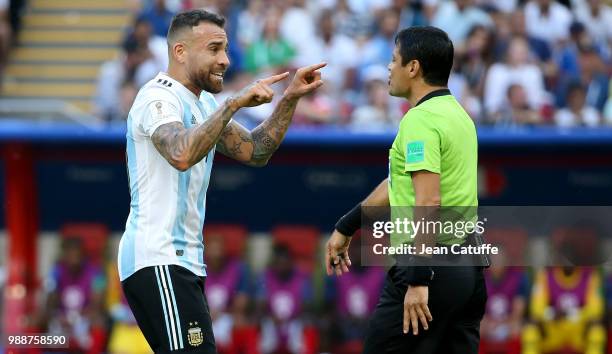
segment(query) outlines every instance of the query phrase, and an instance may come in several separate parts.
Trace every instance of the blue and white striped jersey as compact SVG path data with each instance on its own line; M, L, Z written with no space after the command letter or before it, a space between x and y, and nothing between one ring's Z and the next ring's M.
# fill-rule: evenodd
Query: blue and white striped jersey
M206 195L215 152L213 148L204 159L186 171L181 172L170 165L154 146L151 137L157 128L164 124L181 121L187 128L203 123L217 107L217 103L212 95L204 90L199 98L181 84L164 73L160 73L156 77L141 88L129 113L127 123L127 163L131 198L130 211L126 224L126 229L120 241L118 258L119 276L122 281L140 269L151 266L176 264L185 267L198 276L206 276L203 254L204 249L202 230L204 224Z

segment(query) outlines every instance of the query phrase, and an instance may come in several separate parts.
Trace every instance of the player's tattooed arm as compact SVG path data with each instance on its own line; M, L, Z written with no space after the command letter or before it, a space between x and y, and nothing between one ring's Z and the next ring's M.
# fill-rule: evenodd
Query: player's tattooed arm
M226 102L207 120L203 123L187 130L181 122L174 122L162 125L156 129L151 138L154 145L159 152L172 166L181 171L184 171L196 164L204 158L215 145L220 138L224 129L227 125L236 110L230 107L230 103Z
M278 148L283 139L292 119L298 99L283 97L269 118L251 131L249 131L241 125L235 122L230 122L225 128L222 134L222 137L217 145L218 151L227 156L236 160L252 166L262 166L266 165L271 156Z
M323 85L321 74L318 70L324 67L326 63L320 63L298 69L293 79L285 91L283 96L270 117L250 132L237 123L233 122L226 127L218 146L219 151L229 157L253 166L265 166L273 154L277 150L285 135L290 124L299 99L303 96L312 92Z

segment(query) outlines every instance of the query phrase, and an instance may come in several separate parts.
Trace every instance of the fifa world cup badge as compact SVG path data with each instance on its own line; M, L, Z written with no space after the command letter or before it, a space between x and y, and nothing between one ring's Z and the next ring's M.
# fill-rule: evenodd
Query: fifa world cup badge
M203 335L200 327L197 326L198 322L191 323L190 321L189 325L190 327L188 330L188 341L191 346L196 347L203 343Z

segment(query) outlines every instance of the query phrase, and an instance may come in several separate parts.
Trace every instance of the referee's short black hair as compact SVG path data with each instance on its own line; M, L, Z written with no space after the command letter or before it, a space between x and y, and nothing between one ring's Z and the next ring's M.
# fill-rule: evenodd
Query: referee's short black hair
M194 9L177 14L173 18L167 34L168 43L172 43L178 33L185 29L190 29L198 25L202 22L206 22L214 24L224 29L225 19L224 17L214 13L199 9Z
M435 27L429 26L414 26L402 30L395 36L395 43L398 47L402 62L402 67L412 60L417 60L420 64L424 80L428 85L442 86L446 86L448 82L449 77L453 64L454 49L452 42L444 31Z

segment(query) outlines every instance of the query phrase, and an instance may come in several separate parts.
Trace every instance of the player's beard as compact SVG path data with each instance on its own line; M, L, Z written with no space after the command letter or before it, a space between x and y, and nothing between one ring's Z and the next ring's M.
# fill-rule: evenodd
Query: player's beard
M190 81L200 89L215 94L220 93L223 89L223 82L215 82L216 80L212 78L210 71L198 71L197 73L189 75L192 76Z

